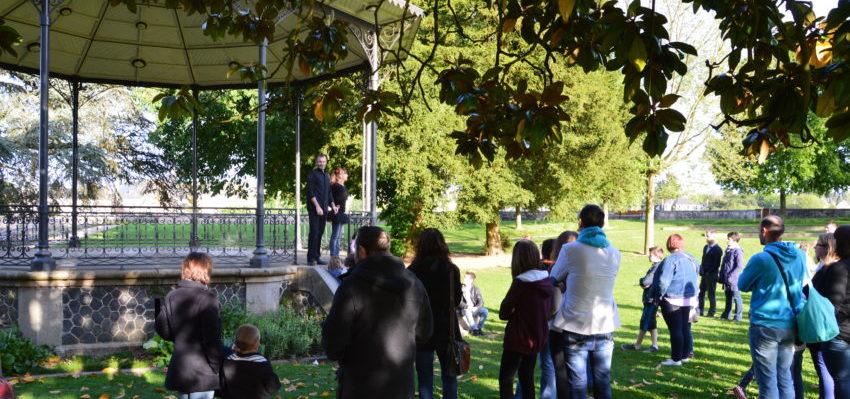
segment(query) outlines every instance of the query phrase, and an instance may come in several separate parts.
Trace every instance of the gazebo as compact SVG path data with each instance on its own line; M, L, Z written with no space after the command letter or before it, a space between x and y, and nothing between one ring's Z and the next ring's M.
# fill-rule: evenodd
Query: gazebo
M30 260L31 270L52 270L56 268L56 258L70 260L73 266L129 255L124 243L117 243L114 250L86 251L80 237L80 208L77 195L79 90L82 83L97 83L166 88L189 87L195 92L233 88L247 88L252 85L226 75L227 69L240 64L259 64L276 73L257 84L259 99L266 99L266 87L290 85L298 89L335 76L363 72L368 75L367 87L372 90L380 86L380 69L383 64L397 61L396 56L412 45L423 11L404 0L333 0L315 4L314 14L347 21L349 32L348 57L338 62L335 73L308 77L296 66L290 71L280 71L282 42L296 25L295 12L277 16L275 39L259 45L229 36L216 42L201 31L206 16L167 8L160 2L138 1L136 13L123 6L110 6L108 0L16 0L0 8L0 16L23 36L24 42L16 58L7 53L0 55L0 68L41 75L41 99L39 161L39 204L30 231L37 229L37 244L32 254L24 228L8 229L6 249L0 247L0 264L18 264ZM259 109L257 133L257 203L255 211L255 246L249 264L254 267L268 267L271 255L277 258L290 257L296 263L300 237L300 107L296 108L295 210L274 210L269 216L264 208L265 107ZM72 86L73 164L70 215L65 215L48 206L48 77L69 80ZM376 123L364 123L362 191L363 207L362 223L376 223ZM198 234L199 217L205 217L205 209L198 209L195 119L192 142L193 164L191 213L162 213L161 217L186 220L191 229L187 242L167 245L196 249L204 243L205 234ZM294 233L285 227L280 231L271 231L280 242L267 249L264 226L269 218L272 225L294 224ZM240 246L221 244L213 252L235 262L244 258ZM158 251L163 239L136 245L136 254L157 256L169 251ZM104 220L101 224L83 227L82 231L97 233L101 238L110 235L103 230L127 221ZM151 216L151 209L124 209L124 218L133 212ZM51 231L51 216L68 222ZM55 256L50 249L51 241L59 248L60 256ZM250 1L235 1L235 6L250 7ZM104 210L96 209L92 219L104 216ZM13 218L26 224L24 215ZM12 239L17 231L20 239ZM128 234L121 234L125 242Z
M138 346L152 335L153 302L180 278L176 262L190 251L204 251L213 255L216 266L211 286L223 304L239 301L252 313L274 311L287 291L306 293L301 299L327 310L337 283L324 269L291 265L297 258L300 202L295 209L264 209L265 106L260 105L257 130L257 208L221 209L215 214L197 206L197 165L193 165L192 208L175 212L127 207L99 212L79 205L77 195L79 85L93 83L170 88L190 87L194 92L255 86L226 76L227 70L235 64L264 64L270 72L278 68L282 57L278 43L295 24L292 12L280 15L275 21L279 35L260 46L229 37L215 42L201 32L205 17L167 8L161 2L138 0L135 13L124 6L109 6L109 0L9 0L0 4L0 16L25 39L16 57L4 52L0 57L0 68L40 75L39 202L15 208L0 203L0 325L0 329L14 324L38 344L54 345L59 352L114 351ZM289 85L299 91L326 78L353 73L366 73L369 89L379 88L381 65L397 60L412 44L424 11L402 0L329 0L315 4L314 14L347 22L349 31L348 57L337 64L336 72L319 76L305 76L298 68L290 71L294 79L287 80L284 73L268 76L256 85L261 105L267 97L265 88ZM48 203L49 78L66 79L72 84L73 160L72 198L69 213ZM360 224L376 223L376 123L363 124L363 197L365 204ZM295 111L296 148L300 148L300 105ZM193 161L197 161L196 116L193 125ZM251 0L235 0L235 5L247 7ZM211 239L208 232L221 228L220 235ZM300 166L300 149L296 151L295 168ZM301 183L296 177L295 190L298 194ZM105 245L90 245L95 239Z

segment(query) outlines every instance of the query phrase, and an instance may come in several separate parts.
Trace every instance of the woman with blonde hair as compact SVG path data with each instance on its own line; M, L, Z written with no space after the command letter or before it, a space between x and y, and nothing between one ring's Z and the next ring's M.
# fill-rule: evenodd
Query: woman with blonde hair
M348 195L347 189L344 185L348 178L348 172L342 168L337 168L332 171L331 178L331 196L334 204L330 218L332 226L330 241L330 254L331 260L329 269L342 269L342 263L339 256L340 250L340 242L342 227L350 221L345 212Z
M178 399L212 399L215 390L220 388L219 372L221 364L221 331L220 304L216 294L209 287L213 265L209 255L202 253L192 252L184 259L181 266L181 278L176 289L170 292L161 304L159 297L155 301L155 327L157 334L165 340L174 342L174 351L169 364L165 381L165 388L177 392Z

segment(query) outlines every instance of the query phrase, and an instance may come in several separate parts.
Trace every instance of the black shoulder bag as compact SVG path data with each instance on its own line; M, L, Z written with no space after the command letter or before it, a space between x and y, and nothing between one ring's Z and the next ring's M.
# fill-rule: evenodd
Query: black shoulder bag
M447 350L450 362L446 362L452 366L452 370L447 370L447 374L457 376L467 373L470 369L471 357L471 348L468 342L456 336L455 332L458 323L457 318L457 310L455 306L455 287L457 282L453 277L453 268L451 264L448 264L449 294L449 321L448 325L449 331L449 338Z

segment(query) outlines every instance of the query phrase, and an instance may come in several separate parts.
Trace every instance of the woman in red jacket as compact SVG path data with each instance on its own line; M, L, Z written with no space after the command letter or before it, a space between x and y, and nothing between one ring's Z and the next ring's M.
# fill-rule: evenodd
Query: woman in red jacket
M549 280L547 271L539 270L540 253L535 243L524 239L517 242L514 247L511 267L513 282L500 306L499 317L503 320L507 320L499 376L500 399L510 399L514 397L513 386L514 377L519 373L520 382L523 387L522 399L534 399L535 394L533 377L536 357L546 343L549 334L548 321L552 311L552 300L555 288Z

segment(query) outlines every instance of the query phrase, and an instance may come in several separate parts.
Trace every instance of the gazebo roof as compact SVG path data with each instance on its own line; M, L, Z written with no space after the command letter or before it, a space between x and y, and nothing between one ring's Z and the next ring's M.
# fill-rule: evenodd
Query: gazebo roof
M140 1L136 13L132 13L124 6L109 6L108 0L68 0L52 13L50 56L51 76L90 82L115 83L136 86L218 88L255 86L239 80L238 73L228 79L226 74L231 61L245 64L258 62L258 45L229 36L217 42L204 35L201 28L206 16L165 8L162 4L150 4ZM322 7L334 17L348 21L352 31L361 32L378 28L382 46L391 49L410 48L424 11L402 0L327 0ZM39 13L29 0L12 0L0 6L0 16L23 36L24 43L19 48L17 58L5 52L0 56L0 68L35 73L39 71ZM353 32L349 32L348 57L337 64L337 73L367 69L369 56ZM278 67L282 59L282 41L295 24L295 18L282 16L278 22L275 40L269 43L267 67L271 72ZM287 73L280 71L268 81L270 85L284 83ZM295 80L315 79L315 76L304 76L296 65L292 71ZM395 62L391 51L383 62Z

